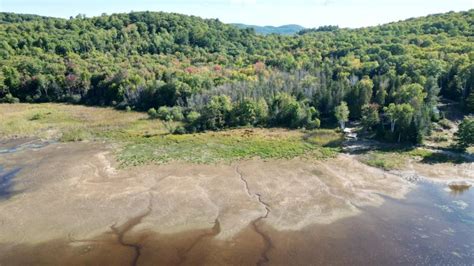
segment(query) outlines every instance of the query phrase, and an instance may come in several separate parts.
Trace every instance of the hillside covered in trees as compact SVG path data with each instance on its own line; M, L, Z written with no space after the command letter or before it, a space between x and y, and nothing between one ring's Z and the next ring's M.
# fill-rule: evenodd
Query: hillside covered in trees
M420 142L430 132L431 122L440 119L442 115L436 108L439 96L459 102L466 113L474 112L474 9L466 12L440 14L372 27L357 29L342 29L332 26L304 30L293 36L259 35L252 29L242 29L213 20L205 20L197 17L166 13L144 12L64 19L6 13L0 13L0 102L68 102L149 111L150 116L168 120L182 120L186 126L177 132L213 130L243 125L298 127L313 128L359 119L367 130L373 130L379 137L394 141Z

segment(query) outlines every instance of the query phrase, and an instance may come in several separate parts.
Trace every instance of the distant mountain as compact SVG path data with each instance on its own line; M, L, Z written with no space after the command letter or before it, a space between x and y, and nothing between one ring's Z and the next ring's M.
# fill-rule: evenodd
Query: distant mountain
M259 34L266 35L271 34L292 35L297 33L305 28L299 25L292 24L288 25L278 26L280 27L270 26L263 26L249 25L238 23L234 23L230 24L242 29L248 28L252 28L256 30L254 31Z

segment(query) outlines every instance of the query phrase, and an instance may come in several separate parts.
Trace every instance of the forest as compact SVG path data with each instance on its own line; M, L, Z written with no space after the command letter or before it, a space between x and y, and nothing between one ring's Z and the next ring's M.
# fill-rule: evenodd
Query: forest
M328 26L303 30L293 36L257 34L252 28L241 29L216 20L162 12L134 12L126 14L103 15L90 18L80 15L66 19L7 13L0 13L0 103L26 102L30 103L59 102L100 106L112 106L118 109L144 111L152 118L159 118L165 121L182 121L183 126L177 127L174 133L182 133L247 126L302 128L311 129L321 127L344 126L347 121L360 121L366 130L387 141L419 143L431 132L431 122L443 119L443 114L437 108L440 97L457 103L466 114L474 112L474 10L463 12L451 12L406 20L373 27L350 29Z

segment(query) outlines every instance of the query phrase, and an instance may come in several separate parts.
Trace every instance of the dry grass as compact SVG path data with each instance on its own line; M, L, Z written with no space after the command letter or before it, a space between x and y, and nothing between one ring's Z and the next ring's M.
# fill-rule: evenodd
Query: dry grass
M306 156L314 158L325 158L334 156L338 149L338 145L341 135L331 130L302 131L298 130L246 128L196 134L170 135L161 120L148 120L146 114L134 112L125 112L107 108L87 107L74 105L54 104L15 104L11 105L0 105L1 118L0 123L0 138L12 138L31 137L47 139L57 139L63 141L104 140L120 144L122 148L117 155L118 160L124 165L138 165L152 162L161 163L175 160L202 163L206 163L256 157L265 158L291 158L301 156Z
M88 136L89 139L93 138L97 138L109 133L120 131L148 131L154 133L164 133L165 130L160 122L147 120L145 114L134 112L123 112L108 108L101 108L59 104L0 104L0 138L10 138L37 137L45 139L54 139L79 140L84 138L75 139L75 134L82 136Z

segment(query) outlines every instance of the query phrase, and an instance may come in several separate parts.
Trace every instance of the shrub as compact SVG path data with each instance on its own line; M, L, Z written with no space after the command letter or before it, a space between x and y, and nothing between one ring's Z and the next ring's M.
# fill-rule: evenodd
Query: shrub
M200 122L201 117L201 114L195 111L192 111L188 113L186 117L186 121L187 123L186 128L188 132L193 133L199 130L201 121Z
M35 114L28 120L32 121L39 120L43 118L44 116L44 115L40 113L37 113Z
M447 142L449 139L450 138L446 135L436 135L438 136L433 136L432 139L434 142Z
M0 103L8 103L12 104L14 103L18 103L21 101L17 98L12 96L13 95L9 93L4 96L6 97L0 98Z
M184 116L181 107L176 106L171 108L170 113L173 121L182 121L184 120Z
M448 130L452 128L450 121L447 119L443 119L439 121L438 124L444 129Z
M316 119L313 120L309 122L306 126L307 129L315 129L320 127L320 120L316 118Z
M66 102L74 104L78 104L80 103L82 99L81 95L80 95L74 94L76 95L71 95L65 98Z
M148 115L150 119L154 119L158 118L158 116L157 112L155 108L150 108L147 113L148 113Z
M458 139L458 143L460 147L460 148L465 149L470 146L474 144L474 118L472 118L466 117L459 126L458 133L457 131L456 136Z
M157 117L162 120L165 121L172 121L172 116L168 107L164 106L163 106L159 108L157 112Z
M175 131L172 133L176 134L180 134L178 135L185 134L186 134L186 129L182 126L178 126L173 130Z

